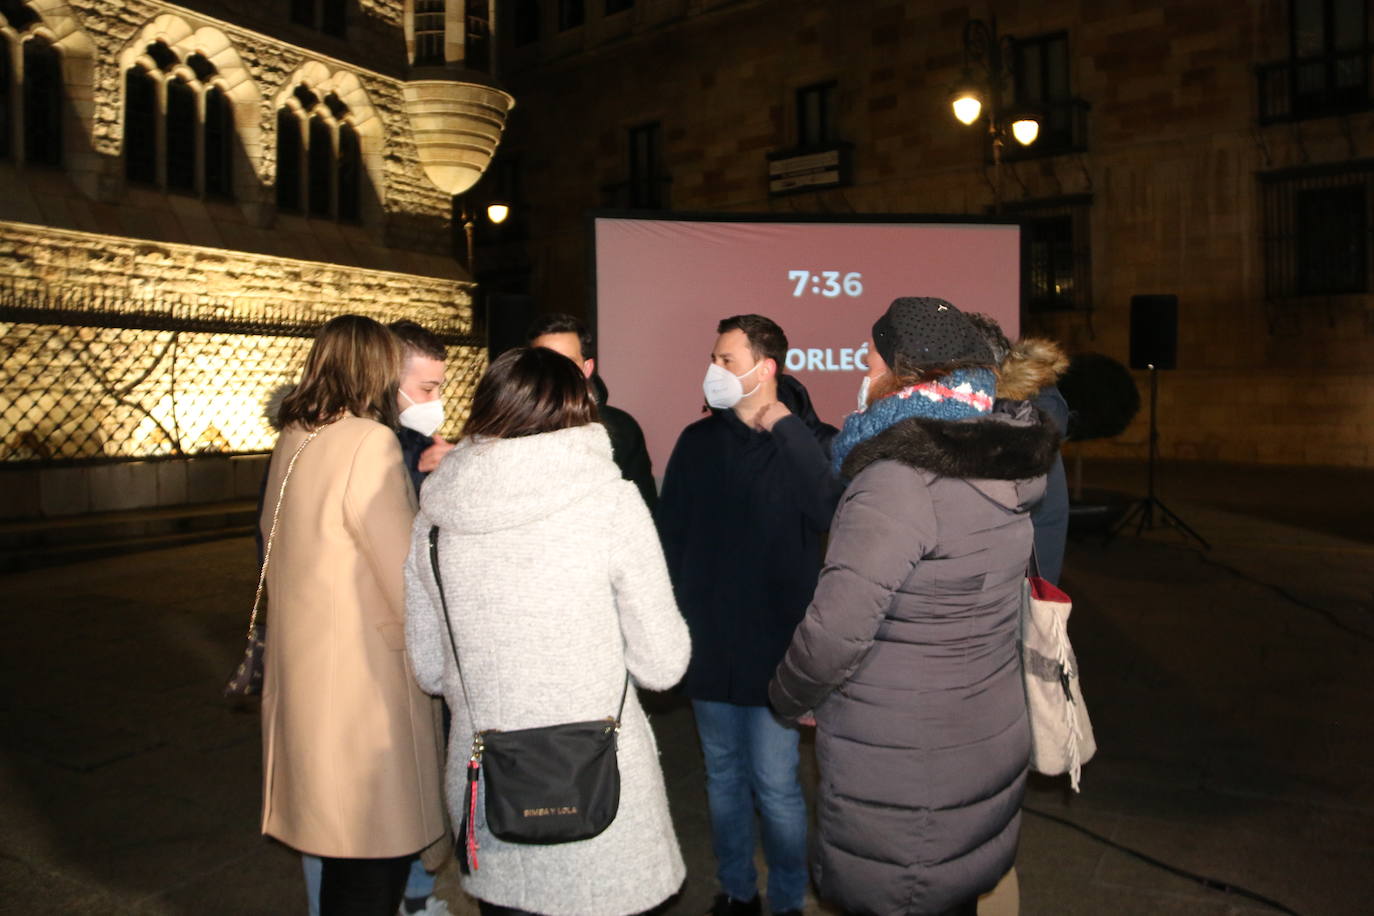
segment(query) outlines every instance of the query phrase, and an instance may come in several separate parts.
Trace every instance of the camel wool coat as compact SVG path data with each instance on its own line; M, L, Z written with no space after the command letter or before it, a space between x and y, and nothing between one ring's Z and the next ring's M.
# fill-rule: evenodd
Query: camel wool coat
M376 858L413 854L445 834L435 702L418 688L405 652L403 571L416 504L395 432L375 421L349 416L323 427L301 453L288 482L271 551L267 579L269 603L262 716L264 791L261 831L298 850L325 857ZM261 525L266 536L288 463L307 433L297 425L283 430L271 459Z
M461 822L467 763L475 730L521 729L614 716L629 671L634 685L662 691L678 682L691 654L688 629L676 606L661 548L648 509L634 484L621 478L605 427L596 423L526 437L462 440L443 460L424 486L407 569L407 645L421 686L446 696L452 715L446 788L455 826ZM553 845L525 845L500 841L486 828L484 779L480 781L476 821L479 866L462 879L466 892L482 901L548 916L612 916L646 912L679 889L686 873L670 815L654 736L634 689L628 690L616 746L622 793L616 818L604 832L587 840ZM456 668L430 559L428 534L432 524L439 527L439 563L462 672Z

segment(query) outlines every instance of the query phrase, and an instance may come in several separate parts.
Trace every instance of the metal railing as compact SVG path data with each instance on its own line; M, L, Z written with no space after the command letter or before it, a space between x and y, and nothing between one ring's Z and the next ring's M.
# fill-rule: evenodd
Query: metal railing
M1258 120L1261 125L1370 110L1374 105L1370 90L1370 63L1374 48L1368 46L1315 57L1293 58L1256 66L1258 90Z

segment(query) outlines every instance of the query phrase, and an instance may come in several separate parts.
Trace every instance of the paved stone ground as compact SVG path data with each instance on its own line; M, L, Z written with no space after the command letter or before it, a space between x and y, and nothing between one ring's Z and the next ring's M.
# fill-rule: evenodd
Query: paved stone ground
M1191 466L1164 473L1168 503L1215 545L1205 554L1172 529L1071 542L1065 584L1076 601L1071 627L1101 751L1084 770L1083 793L1070 797L1060 781L1035 779L1028 795L1019 865L1025 914L1257 914L1277 911L1251 899L1213 890L1121 852L1120 846L1277 900L1304 916L1374 913L1374 473ZM0 576L7 615L0 665L0 914L303 914L303 887L296 857L257 834L260 765L257 716L227 711L216 693L239 648L253 586L252 541L240 538ZM648 697L690 876L671 914L700 914L714 891L699 751L688 709L674 697ZM1088 483L1136 492L1144 485L1139 467L1094 466ZM439 885L456 913L472 911L449 871Z

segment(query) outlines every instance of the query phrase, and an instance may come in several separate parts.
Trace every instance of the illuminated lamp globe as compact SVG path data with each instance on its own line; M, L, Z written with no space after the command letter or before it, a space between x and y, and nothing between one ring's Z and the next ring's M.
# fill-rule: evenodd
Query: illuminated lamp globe
M505 221L508 216L511 208L506 204L497 202L489 204L487 208L487 215L489 220L494 224L500 224Z
M1039 122L1034 117L1022 116L1013 121L1011 127L1013 135L1018 142L1024 146L1032 144L1038 136Z
M955 117L962 123L966 125L971 125L978 119L981 113L982 103L976 91L969 89L963 89L955 92L952 98L952 106Z

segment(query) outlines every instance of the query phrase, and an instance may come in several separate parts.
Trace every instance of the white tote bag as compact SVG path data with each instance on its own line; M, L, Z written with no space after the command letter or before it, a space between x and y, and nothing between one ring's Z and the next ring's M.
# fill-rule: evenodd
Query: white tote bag
M1081 765L1090 760L1096 750L1094 735L1081 691L1078 666L1066 631L1072 605L1069 595L1039 576L1028 576L1023 587L1021 642L1023 673L1031 731L1031 770L1046 775L1068 774L1072 790L1079 791Z

